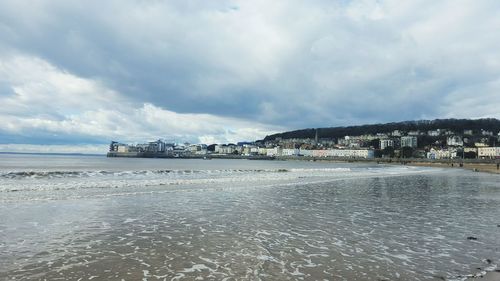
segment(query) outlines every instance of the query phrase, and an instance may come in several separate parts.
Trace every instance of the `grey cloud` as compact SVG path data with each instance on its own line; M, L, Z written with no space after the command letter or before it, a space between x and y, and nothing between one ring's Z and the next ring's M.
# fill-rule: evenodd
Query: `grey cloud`
M500 117L495 110L500 104L496 97L500 55L497 50L500 40L496 35L500 27L500 4L496 1L414 1L314 1L305 3L301 1L219 1L215 2L173 1L39 1L35 2L3 1L0 10L0 49L13 54L38 57L76 76L97 81L121 95L138 107L146 103L177 113L204 113L230 118L236 118L289 128L341 125L451 116L462 117L477 117L476 107L491 117ZM4 85L0 90L5 95L10 90ZM477 101L486 100L490 101L485 104ZM61 120L68 114L62 113Z

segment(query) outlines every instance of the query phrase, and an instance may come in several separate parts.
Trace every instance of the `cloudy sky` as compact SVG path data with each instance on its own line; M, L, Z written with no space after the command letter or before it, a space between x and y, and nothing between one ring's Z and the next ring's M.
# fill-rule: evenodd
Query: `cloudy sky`
M41 0L35 1L3 0L0 4L0 150L104 152L109 141L138 142L161 138L178 142L209 143L259 139L270 133L291 129L452 117L461 118L500 117L500 1L468 1L401 0L360 1L336 0L286 1L190 1L133 0L97 1Z

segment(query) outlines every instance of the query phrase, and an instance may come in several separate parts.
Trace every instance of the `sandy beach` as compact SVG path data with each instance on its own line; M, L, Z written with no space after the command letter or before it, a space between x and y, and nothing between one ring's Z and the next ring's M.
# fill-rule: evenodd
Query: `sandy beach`
M454 163L450 163L428 162L411 162L406 165L417 166L437 167L448 168L453 168L473 170L473 171L500 174L500 171L495 163L463 163L463 164L462 168L458 162Z

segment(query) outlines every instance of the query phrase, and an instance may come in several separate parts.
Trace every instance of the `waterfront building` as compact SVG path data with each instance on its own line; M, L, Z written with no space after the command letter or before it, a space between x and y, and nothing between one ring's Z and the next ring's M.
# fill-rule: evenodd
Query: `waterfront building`
M312 156L315 157L326 157L330 156L329 153L330 150L312 150Z
M259 154L258 147L254 145L246 144L244 145L243 145L241 150L241 154L246 156L255 155Z
M292 148L294 149L282 149L282 156L298 156L300 154L300 150L296 148Z
M204 155L208 153L207 149L207 145L205 144L191 144L193 145L189 145L187 150L192 154L199 155Z
M233 144L222 144L220 145L216 145L215 148L214 152L218 154L234 154L235 152L239 152L241 151L237 150L237 146Z
M491 159L495 159L500 158L500 147L479 147L478 150L478 157L484 159L490 158Z
M311 157L313 156L313 152L312 151L314 150L306 149L300 149L299 154L300 156L304 156Z
M118 148L122 146L126 146L126 144L121 143L114 141L113 140L110 144L109 149L110 152L118 152Z
M332 149L328 150L328 156L331 157L354 158L362 158L367 159L374 158L374 150L370 149Z
M457 151L455 148L443 149L436 149L432 148L427 154L427 158L430 159L437 159L435 160L444 159L452 159L457 158Z
M316 157L321 157L344 158L362 158L366 159L370 158L374 158L374 150L370 149L334 149L316 150L300 149L299 155L303 156Z
M282 155L282 149L279 147L275 147L273 148L268 148L266 152L266 155L271 157L280 156Z
M146 151L151 152L157 153L160 152L165 152L165 143L161 140L156 140L158 141L149 142L148 144L148 148L147 146Z
M117 147L117 150L116 151L120 153L124 153L129 152L129 148L128 145L123 144L119 144Z

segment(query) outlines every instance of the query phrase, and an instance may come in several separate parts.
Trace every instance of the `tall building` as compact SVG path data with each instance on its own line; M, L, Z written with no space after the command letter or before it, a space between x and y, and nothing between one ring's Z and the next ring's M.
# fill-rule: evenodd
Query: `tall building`
M391 139L381 139L380 142L380 149L384 149L388 147L394 147L394 141Z
M409 147L416 148L417 146L417 137L413 136L405 136L401 137L401 147Z

